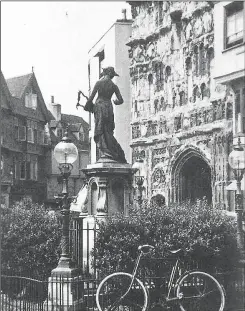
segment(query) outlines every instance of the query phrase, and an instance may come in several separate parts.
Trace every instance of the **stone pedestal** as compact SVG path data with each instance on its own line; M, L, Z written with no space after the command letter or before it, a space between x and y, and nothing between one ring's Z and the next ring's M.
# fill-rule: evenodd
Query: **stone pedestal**
M88 165L87 168L82 170L85 174L88 182L87 189L87 201L83 209L83 213L86 212L90 215L100 217L111 216L116 213L122 213L127 216L130 204L132 204L132 183L134 170L130 164L124 164L113 162L102 162Z

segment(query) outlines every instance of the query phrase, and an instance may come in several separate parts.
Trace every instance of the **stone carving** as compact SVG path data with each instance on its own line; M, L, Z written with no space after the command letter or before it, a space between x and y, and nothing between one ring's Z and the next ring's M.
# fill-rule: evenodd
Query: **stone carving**
M161 96L160 102L160 106L159 110L161 111L165 111L166 109L166 103L163 96L162 98Z
M192 30L192 26L190 22L189 22L187 26L185 31L185 35L186 41L190 41L191 40L193 35Z
M140 126L138 125L133 125L132 128L132 139L136 139L140 137L141 135L140 130Z
M147 59L151 59L155 57L155 45L153 43L149 43L147 47L146 53L147 57Z
M174 130L177 131L181 129L181 115L177 116L174 118Z
M209 31L213 30L212 17L211 13L209 12L205 12L202 18L204 30L206 32L211 32Z
M189 128L190 126L190 118L188 114L186 114L185 116L184 114L183 121L183 129L185 129L185 130Z
M226 87L225 86L221 84L217 84L215 88L215 92L220 93L222 93L226 91Z
M157 131L158 133L157 129L158 125L156 121L155 122L149 121L148 124L146 137L147 135L147 137L157 135Z
M233 115L233 106L231 102L229 102L227 103L226 114L226 118L228 119L232 119Z
M165 158L166 148L157 148L152 151L152 167L155 167L159 162L163 163Z
M158 99L155 99L154 102L154 113L156 114L159 110L159 103Z
M202 35L203 33L203 24L201 19L199 16L199 19L198 17L194 23L194 32L196 37L198 37Z
M152 188L158 188L160 186L162 187L165 183L166 182L166 178L164 173L162 169L161 168L157 168L153 173L152 178Z
M196 113L192 113L190 117L190 126L192 127L196 126Z
M136 62L145 62L144 46L140 44L141 45L139 45L134 49L133 53L133 57Z
M161 118L159 124L159 134L161 134L165 132L166 132L166 119L165 118Z

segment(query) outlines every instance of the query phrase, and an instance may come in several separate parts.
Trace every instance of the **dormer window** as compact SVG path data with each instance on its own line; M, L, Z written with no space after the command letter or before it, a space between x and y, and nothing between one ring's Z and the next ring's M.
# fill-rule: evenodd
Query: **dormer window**
M36 109L37 107L37 94L33 94L31 91L30 93L26 93L25 98L25 105L27 108Z
M237 45L244 42L244 5L243 1L236 1L225 7L226 13L226 23L225 44L225 48L229 48Z

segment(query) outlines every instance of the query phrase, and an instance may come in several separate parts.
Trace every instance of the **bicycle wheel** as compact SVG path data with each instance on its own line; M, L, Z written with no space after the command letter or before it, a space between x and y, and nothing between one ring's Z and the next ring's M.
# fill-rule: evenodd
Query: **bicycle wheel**
M178 282L176 288L176 296L180 298L179 302L179 306L182 311L223 311L225 304L225 294L223 289L218 281L212 276L207 273L203 272L196 271L192 271L183 276Z
M135 279L130 290L124 298L120 299L127 291L131 283L132 275L127 273L119 272L110 275L103 279L99 285L96 294L96 303L99 311L144 311L147 309L148 301L148 294L146 289L141 281L136 278Z

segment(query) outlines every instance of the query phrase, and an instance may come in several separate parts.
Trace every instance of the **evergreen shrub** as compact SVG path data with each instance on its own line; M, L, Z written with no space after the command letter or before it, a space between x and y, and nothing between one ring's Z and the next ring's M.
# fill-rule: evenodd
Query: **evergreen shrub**
M132 272L138 252L138 246L144 244L154 245L155 249L151 254L146 266L152 275L158 276L165 273L162 264L152 264L156 258L155 263L157 262L157 257L162 262L166 262L171 261L170 250L182 248L184 253L183 256L184 263L189 264L194 262L202 264L202 270L211 271L214 267L221 271L225 271L232 270L236 264L239 256L236 244L236 223L234 219L228 216L223 212L211 207L205 202L197 201L194 205L188 202L167 207L163 206L145 205L140 209L131 208L128 218L119 214L107 219L106 221L98 223L97 237L93 251L94 259L93 263L98 270L102 275L117 271Z
M19 202L15 202L13 206L8 208L1 206L1 273L8 275L18 275L36 278L44 278L49 277L52 269L56 267L59 259L60 251L60 239L61 235L60 228L60 222L57 216L54 212L49 212L43 205L32 203L31 199L26 198Z

